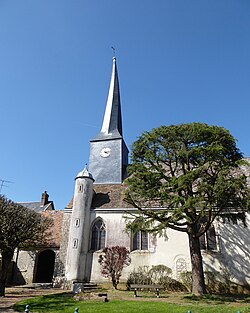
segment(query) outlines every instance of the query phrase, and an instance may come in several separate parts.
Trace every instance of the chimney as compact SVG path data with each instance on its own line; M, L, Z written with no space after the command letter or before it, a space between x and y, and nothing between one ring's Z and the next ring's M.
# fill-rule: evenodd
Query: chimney
M49 203L48 198L49 200L49 194L47 194L47 191L44 191L42 194L40 205L40 207L42 207Z

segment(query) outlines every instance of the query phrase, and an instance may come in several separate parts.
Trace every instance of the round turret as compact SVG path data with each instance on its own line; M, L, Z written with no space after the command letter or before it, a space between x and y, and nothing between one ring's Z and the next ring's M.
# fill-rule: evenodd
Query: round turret
M88 171L87 166L85 166L85 168L77 174L76 178L74 179L81 178L89 178L93 180L94 181L92 174Z

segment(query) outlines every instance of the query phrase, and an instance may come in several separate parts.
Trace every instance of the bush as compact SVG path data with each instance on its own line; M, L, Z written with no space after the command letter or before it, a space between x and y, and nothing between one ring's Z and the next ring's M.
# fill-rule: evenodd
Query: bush
M147 266L141 266L137 269L130 273L128 278L127 281L127 286L129 290L131 284L159 284L163 286L166 291L187 291L187 288L180 282L170 277L171 274L172 276L172 270L166 266L159 264L161 265L157 265L153 266L150 270Z
M111 278L113 286L116 290L122 273L122 271L125 266L129 266L131 262L130 254L129 250L125 247L119 246L113 246L111 247L107 247L102 250L102 254L99 256L98 261L101 266L101 273L104 277L108 277Z
M173 292L177 292L181 291L182 292L186 292L188 291L184 284L179 281L167 276L165 276L163 280L162 285L163 286L165 291Z
M230 293L231 285L231 276L230 272L226 269L222 269L222 271L221 272L215 271L206 271L205 274L205 278L207 289L208 293L226 294Z
M149 273L151 277L153 283L160 284L162 285L166 278L167 277L168 277L172 274L172 270L168 267L164 265L160 264L160 265L151 266L153 267L149 270Z
M180 273L180 275L181 281L188 291L191 292L192 290L192 273L187 271L185 272Z
M134 269L129 275L127 281L127 287L130 288L130 285L133 284L152 284L152 278L150 273L149 272L148 267L144 266L139 266L137 270Z

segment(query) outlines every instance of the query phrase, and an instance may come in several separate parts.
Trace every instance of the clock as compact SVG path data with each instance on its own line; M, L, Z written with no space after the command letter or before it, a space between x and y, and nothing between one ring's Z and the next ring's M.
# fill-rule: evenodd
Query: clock
M106 147L102 149L100 153L100 156L105 158L110 156L111 152L111 149L107 147Z

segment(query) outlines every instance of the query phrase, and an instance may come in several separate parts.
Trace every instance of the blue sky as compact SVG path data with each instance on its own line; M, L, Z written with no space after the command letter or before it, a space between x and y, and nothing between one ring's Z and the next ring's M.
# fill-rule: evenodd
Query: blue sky
M73 195L74 177L83 168L89 157L89 141L101 128L111 72L112 56L111 46L115 46L119 74L122 104L124 137L128 147L144 131L162 125L184 123L196 121L225 127L237 138L239 147L246 156L250 156L249 136L250 96L250 0L54 0L0 0L0 112L1 116L0 131L1 136L0 179L14 182L2 188L2 193L15 201L39 201L42 191L47 190L57 209L63 209Z

